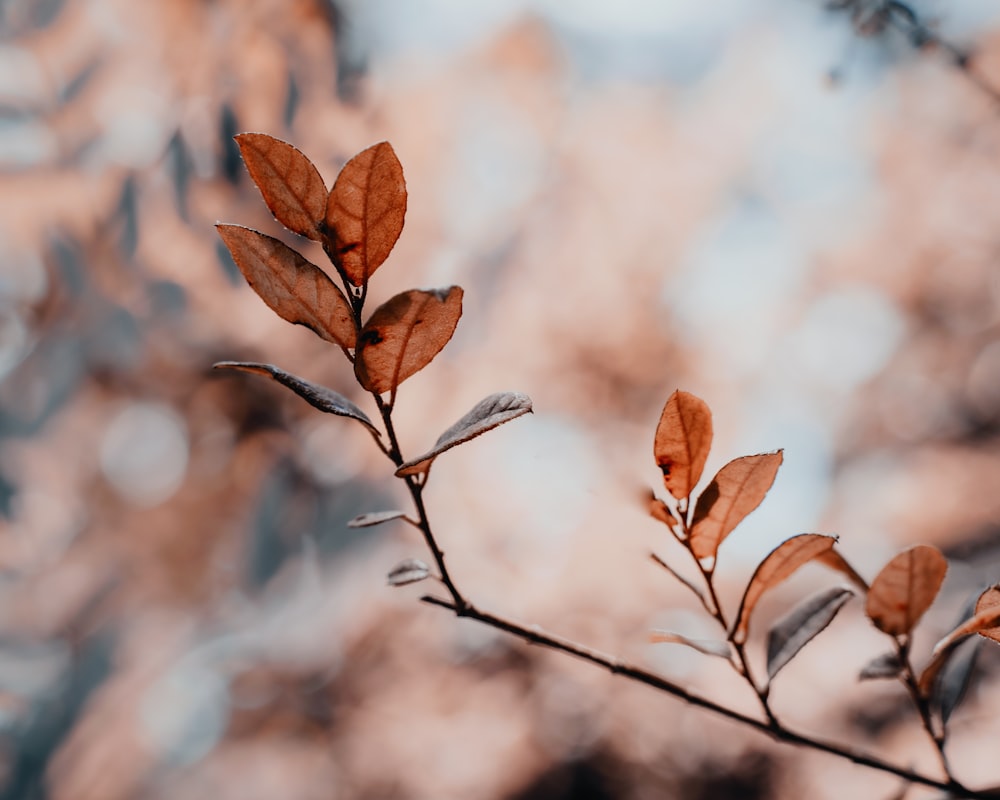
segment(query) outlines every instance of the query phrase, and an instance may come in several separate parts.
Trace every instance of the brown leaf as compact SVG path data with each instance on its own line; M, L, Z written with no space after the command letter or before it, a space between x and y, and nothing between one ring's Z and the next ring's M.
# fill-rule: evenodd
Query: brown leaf
M704 654L724 658L728 660L731 659L731 649L726 642L716 640L694 639L673 632L659 630L651 632L649 640L652 643L675 643L682 644Z
M435 458L442 453L505 423L532 411L531 399L524 394L513 392L504 392L491 395L481 401L471 410L441 435L432 449L418 458L406 462L397 469L396 476L405 476L426 472Z
M365 325L359 338L355 367L358 379L367 390L382 393L395 390L400 383L426 366L449 341L461 316L463 291L460 287L452 286L445 290L426 291L412 290L396 295L377 309Z
M317 169L305 155L292 145L262 133L245 133L234 136L250 174L275 218L292 231L315 240L322 240L321 227L325 218L328 194L323 180Z
M1000 606L1000 583L987 589L981 594L976 603L975 610L975 614ZM1000 627L979 630L978 633L982 636L1000 642Z
M679 520L673 515L669 507L651 491L646 494L647 507L651 516L671 528L679 524Z
M237 265L250 285L271 309L286 321L306 326L322 338L338 345L346 351L356 346L356 329L350 305L340 290L322 270L278 240L251 229L236 225L218 224L217 229Z
M924 670L919 679L919 686L922 693L926 696L932 687L938 674L958 645L962 641L968 636L996 628L1000 622L1000 605L992 605L980 611L960 625L935 645L930 662Z
M689 544L693 553L699 560L716 556L719 545L745 517L760 505L772 485L783 458L781 450L774 453L747 456L733 460L722 468L698 499L695 508Z
M389 142L382 142L367 149L350 160L338 175L326 205L326 226L333 232L336 257L349 280L356 286L363 286L379 266L385 261L402 231L407 203L407 195L402 166Z
M359 515L353 518L347 523L347 527L352 528L360 528L376 526L389 521L406 517L405 512L396 510L390 511L371 512Z
M866 613L878 629L890 635L897 636L910 633L937 595L947 570L947 561L937 548L927 545L917 545L906 550L896 556L881 570L872 583L867 596Z
M819 555L816 559L817 562L822 564L841 573L859 587L863 593L867 593L869 586L862 576L858 573L835 548Z
M670 397L664 407L656 432L654 442L654 455L657 465L662 470L665 487L676 499L687 498L700 479L711 446L713 432L711 412L706 403L693 394L677 390Z
M229 369L267 376L293 391L314 407L324 412L355 419L377 434L377 430L367 415L353 403L342 395L324 386L310 382L269 364L249 362L218 362L212 366L216 369Z
M415 558L408 558L396 565L387 575L387 581L390 586L400 586L421 581L430 576L430 570L427 564L420 560Z
M747 586L743 596L730 638L736 643L741 644L746 641L751 614L760 598L767 590L777 585L789 577L800 567L821 554L830 550L836 542L835 537L818 534L800 534L785 541L769 553L767 557L759 564Z
M827 627L842 607L854 594L852 590L842 586L835 586L809 598L777 622L769 631L767 647L767 670L769 679L773 679L778 672L797 655L804 646Z

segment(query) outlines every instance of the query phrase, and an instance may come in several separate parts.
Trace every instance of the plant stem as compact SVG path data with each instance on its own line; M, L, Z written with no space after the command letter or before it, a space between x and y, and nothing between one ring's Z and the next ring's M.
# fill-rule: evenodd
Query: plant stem
M949 792L953 797L989 799L1000 797L996 792L971 790L952 780L944 781L898 766L857 750L800 733L786 727L772 717L765 721L729 708L692 692L667 679L610 655L544 631L535 625L529 626L482 611L466 601L461 605L432 596L423 596L422 602L449 610L459 616L476 620L492 628L522 639L529 644L564 653L603 668L613 675L619 675L675 697L693 706L708 710L769 736L776 741L821 752L922 785Z

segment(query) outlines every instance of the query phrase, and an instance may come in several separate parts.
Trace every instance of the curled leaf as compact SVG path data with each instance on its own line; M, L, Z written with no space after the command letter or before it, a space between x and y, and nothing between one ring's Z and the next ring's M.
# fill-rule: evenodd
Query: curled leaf
M229 369L267 376L296 393L314 407L324 412L355 419L377 434L378 432L368 416L358 407L342 395L324 386L310 382L269 364L249 362L227 362L214 363L214 369Z
M389 142L382 142L367 149L353 158L343 167L329 195L326 207L326 224L334 239L334 254L345 275L356 286L362 286L386 259L402 231L407 203L407 196L402 167Z
M1000 607L1000 584L987 588L979 597L976 603L975 610L976 614L987 611L996 607ZM978 631L979 635L996 641L1000 643L1000 627L995 627Z
M423 455L405 463L398 468L395 474L399 476L415 475L427 471L436 457L446 451L503 424L532 411L531 399L526 395L515 392L503 392L493 394L485 398L440 436L432 449Z
M325 218L328 194L323 180L317 169L305 155L292 145L262 133L243 133L234 137L250 174L275 218L292 231L315 240L322 240L321 226Z
M356 329L350 305L340 290L322 270L280 241L251 229L236 225L218 224L217 229L238 267L250 285L271 309L286 321L306 326L322 338L338 345L346 351L356 346Z
M872 583L867 596L866 613L878 629L890 635L896 636L910 633L937 595L947 570L947 561L937 548L927 545L919 545L910 548L897 555L881 570Z
M447 289L430 291L412 290L398 294L379 307L365 325L359 337L355 365L355 371L359 381L367 390L379 393L394 391L400 383L426 366L449 341L461 316L463 291L460 287L452 286Z
M769 632L767 647L767 670L769 679L773 679L778 672L810 641L827 627L842 607L854 594L852 590L842 586L835 586L821 592L806 600L777 622Z
M387 581L390 586L400 586L421 581L430 576L430 569L427 564L420 560L415 558L408 558L396 565L387 575Z
M352 528L362 528L375 526L389 521L406 517L405 512L396 510L391 511L370 512L356 516L347 523L347 527Z
M903 671L904 667L897 652L886 652L869 661L862 669L857 680L889 679L897 677Z
M722 468L698 499L695 507L689 545L695 557L699 559L715 558L719 545L745 517L760 505L772 485L783 457L781 451L772 453L747 456L733 460Z
M693 639L673 632L658 630L652 632L649 639L651 643L673 643L682 644L704 654L724 658L728 660L731 658L731 651L727 642L715 640Z
M750 580L744 593L730 638L735 642L740 644L746 641L752 611L763 594L786 579L805 563L830 550L836 542L836 537L819 534L800 534L785 541L769 553L767 557L759 564Z
M969 636L996 628L1000 623L1000 605L991 605L964 622L936 644L932 652L932 658L918 680L921 692L927 695L932 687L938 675L960 642Z
M712 443L713 429L710 409L704 401L692 394L678 390L670 396L661 414L654 440L654 457L663 474L665 487L677 499L688 497L700 479Z

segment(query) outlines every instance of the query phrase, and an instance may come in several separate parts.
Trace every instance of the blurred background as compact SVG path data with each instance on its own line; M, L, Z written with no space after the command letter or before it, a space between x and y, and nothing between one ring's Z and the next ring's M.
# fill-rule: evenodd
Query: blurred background
M372 304L410 287L465 286L465 315L449 348L399 390L397 422L405 455L416 455L485 394L511 388L531 395L536 412L440 458L424 497L456 581L477 604L614 652L750 712L756 705L722 663L672 645L646 643L650 627L718 637L689 595L647 559L652 549L685 571L682 555L645 511L641 492L660 483L650 444L665 399L677 387L699 394L715 412L716 439L708 474L736 456L784 447L785 463L766 502L720 550L721 599L731 612L755 563L781 540L805 530L840 534L842 549L869 580L897 549L919 541L940 545L952 561L948 581L915 641L918 662L959 617L970 595L1000 578L1000 114L1000 9L986 0L912 3L927 28L972 57L963 69L942 46L919 49L870 2L559 0L3 0L0 20L0 798L111 800L170 798L495 798L499 800L892 796L898 781L827 757L782 748L704 713L418 603L429 584L390 590L384 574L404 556L426 557L414 530L400 523L353 531L344 523L362 512L409 506L362 427L322 414L263 378L209 372L215 360L264 360L343 392L370 410L340 352L274 316L245 284L212 229L216 220L250 225L299 246L267 213L230 137L259 130L297 144L331 182L350 155L387 138L405 169L410 199L404 235L372 284ZM886 647L854 602L777 680L771 700L788 723L934 774L937 763L901 688L855 681L859 669ZM996 782L997 649L982 648L966 702L952 717L952 762L968 783ZM759 640L772 619L835 575L810 567L762 602L755 625Z

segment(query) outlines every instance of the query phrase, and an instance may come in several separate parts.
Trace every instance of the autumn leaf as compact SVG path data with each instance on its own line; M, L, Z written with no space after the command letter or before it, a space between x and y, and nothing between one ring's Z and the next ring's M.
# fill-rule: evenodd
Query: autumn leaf
M667 504L650 491L646 495L647 509L652 517L660 521L672 529L676 525L680 524L678 519L674 516Z
M317 169L305 155L292 145L262 133L243 133L234 137L250 174L275 218L292 231L315 240L322 240L322 225L325 218L328 194L323 180Z
M821 554L830 550L836 542L836 537L819 534L800 534L785 541L769 553L767 557L759 564L747 586L743 596L730 638L736 643L741 644L746 641L751 614L760 598L765 592L785 580L800 567Z
M347 278L356 286L363 286L379 266L385 261L402 231L407 203L407 195L402 166L389 142L382 142L367 149L348 161L338 176L327 200L325 218L327 227L334 237L334 256Z
M669 398L662 412L654 440L654 455L657 465L661 469L667 490L677 499L688 497L700 479L711 446L713 432L711 412L706 403L692 394L677 390Z
M932 687L937 676L960 642L970 635L992 630L1000 624L1000 605L990 605L976 612L974 616L964 622L936 644L932 652L931 660L920 676L919 685L921 692L926 695Z
M355 419L377 434L377 430L367 415L353 403L342 395L324 386L310 382L269 364L250 362L227 362L214 363L214 369L228 369L267 376L294 392L314 407L324 412Z
M767 670L769 679L773 679L778 672L797 655L804 646L827 627L842 607L854 594L852 590L842 586L835 586L808 599L777 622L769 631L767 646Z
M238 267L250 285L271 309L288 322L306 326L324 339L340 346L345 352L356 346L356 329L350 305L340 290L323 271L277 239L238 225L218 224L217 229Z
M396 295L377 309L365 325L359 337L355 365L356 375L364 388L379 394L395 390L400 383L426 366L449 341L461 316L463 291L460 287L452 286L447 289L434 291L412 290Z
M878 629L890 635L897 636L910 633L937 595L947 570L947 561L937 548L927 545L918 545L904 551L893 558L873 580L867 595L866 613Z
M816 561L831 569L838 571L854 583L863 593L867 593L869 586L862 576L854 569L838 551L836 547L817 556Z
M692 553L699 559L714 558L721 543L744 518L761 504L772 484L784 456L779 452L747 456L733 460L723 467L697 500L689 542Z
M975 608L975 614L988 611L990 609L1000 606L1000 584L987 588L978 598ZM1000 627L978 630L979 635L996 641L1000 643Z

